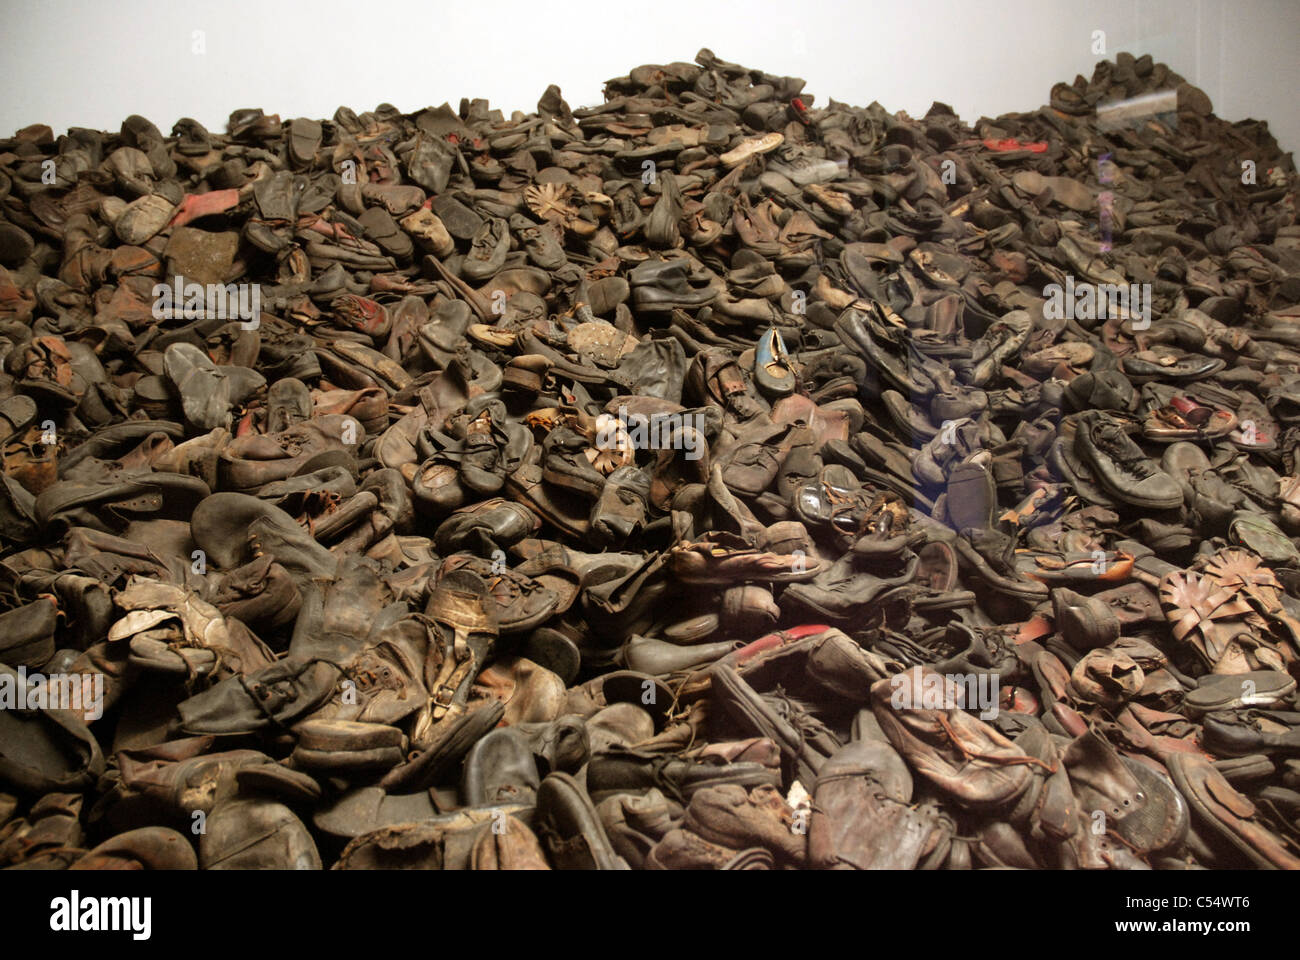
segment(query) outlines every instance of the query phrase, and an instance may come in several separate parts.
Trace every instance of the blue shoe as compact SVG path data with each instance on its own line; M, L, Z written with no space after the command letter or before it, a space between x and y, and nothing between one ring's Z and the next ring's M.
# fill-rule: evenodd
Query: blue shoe
M754 370L756 383L761 390L770 397L786 396L794 392L797 382L796 375L779 332L773 327L761 336L755 348Z

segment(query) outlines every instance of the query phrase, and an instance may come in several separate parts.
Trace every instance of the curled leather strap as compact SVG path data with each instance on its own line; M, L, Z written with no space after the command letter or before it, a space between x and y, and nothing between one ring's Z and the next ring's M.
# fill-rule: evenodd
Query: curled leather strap
M1206 579L1194 574L1173 573L1167 577L1161 589L1162 599L1171 607L1173 631L1176 639L1184 640L1205 622L1243 616L1252 612L1248 603L1238 597L1234 590L1223 587L1198 599L1193 591Z

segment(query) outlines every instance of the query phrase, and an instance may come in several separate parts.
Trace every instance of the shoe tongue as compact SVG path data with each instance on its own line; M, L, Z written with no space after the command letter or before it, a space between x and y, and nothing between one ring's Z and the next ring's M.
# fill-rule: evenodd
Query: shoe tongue
M461 619L478 627L483 625L479 621L485 622L491 619L487 602L489 588L482 578L470 570L453 570L441 578L431 593L426 613L434 619L446 621Z
M1133 801L1141 799L1141 786L1123 764L1113 747L1095 733L1089 732L1079 737L1065 750L1064 761L1071 780L1094 791L1109 800L1120 802L1131 808L1120 813L1121 817L1131 812Z
M1105 424L1098 429L1094 436L1094 440L1103 451L1128 472L1142 480L1152 476L1155 472L1150 461L1121 428L1113 424Z
M996 571L1005 573L1013 567L1012 559L1014 555L1015 539L1001 532L991 529L969 528L961 532Z

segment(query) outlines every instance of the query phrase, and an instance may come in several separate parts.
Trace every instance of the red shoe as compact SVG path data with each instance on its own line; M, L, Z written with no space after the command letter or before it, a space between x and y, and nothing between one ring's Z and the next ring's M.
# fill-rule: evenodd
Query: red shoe
M1038 142L1022 143L1013 137L999 140L986 139L981 142L986 148L999 152L1007 152L1021 150L1026 150L1033 153L1045 153L1048 148L1048 142Z
M240 203L239 189L229 189L212 191L202 194L186 194L168 225L173 227L186 225L194 220L207 216L227 212L235 208Z

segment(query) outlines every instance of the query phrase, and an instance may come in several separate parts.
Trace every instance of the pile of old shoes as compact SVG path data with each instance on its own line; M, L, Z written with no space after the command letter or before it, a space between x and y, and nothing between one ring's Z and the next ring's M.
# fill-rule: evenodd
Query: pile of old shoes
M388 104L322 121L235 110L224 134L183 118L167 134L137 115L109 133L31 126L0 142L0 866L32 868L895 869L1300 867L1300 464L1300 243L1294 166L1260 122L1219 120L1204 95L1163 65L1126 54L1050 91L1050 106L966 125L940 102L920 118L814 99L802 81L727 62L702 49L692 63L646 64L608 82L604 104L573 110L551 86L527 117L474 100L403 114ZM1159 90L1177 90L1177 114L1103 128L1097 107Z

